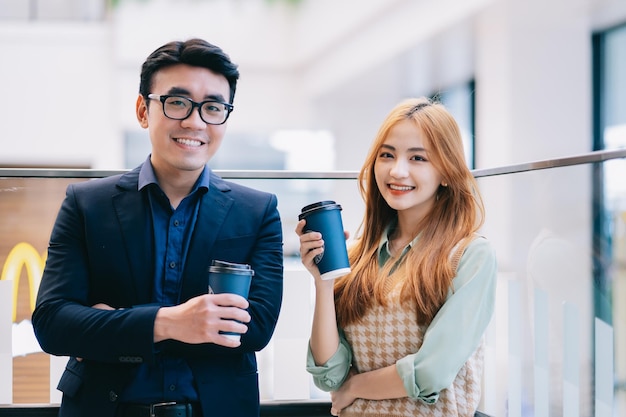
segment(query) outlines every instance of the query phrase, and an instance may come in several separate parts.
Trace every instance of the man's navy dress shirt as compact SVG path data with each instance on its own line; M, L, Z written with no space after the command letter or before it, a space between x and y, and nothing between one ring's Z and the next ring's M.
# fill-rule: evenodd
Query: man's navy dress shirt
M154 287L152 298L153 303L164 306L172 306L180 303L180 291L183 271L190 239L196 222L200 199L209 190L209 177L206 166L189 195L182 200L176 209L172 208L170 201L160 187L149 158L140 170L138 188L146 193L150 203L154 237L155 268ZM191 371L185 359L157 353L157 360L154 365L144 364L139 366L133 380L122 395L122 401L130 403L153 403L165 401L198 401L198 396Z

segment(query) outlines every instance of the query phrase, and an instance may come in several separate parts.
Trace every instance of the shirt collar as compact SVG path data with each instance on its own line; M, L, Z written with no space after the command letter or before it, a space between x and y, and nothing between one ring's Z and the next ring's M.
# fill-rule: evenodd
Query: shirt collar
M389 236L395 228L397 224L397 220L395 220L388 225L379 242L378 249L378 255L379 263L382 267L391 256L389 248ZM401 259L416 243L419 237L419 233L415 238L404 247L400 256L398 259Z
M138 190L141 190L147 186L151 184L159 185L155 172L150 160L150 154L146 160L143 164L140 169L138 181ZM194 192L199 189L203 189L205 192L209 189L210 179L209 171L205 165L202 172L199 177L191 191L190 194Z

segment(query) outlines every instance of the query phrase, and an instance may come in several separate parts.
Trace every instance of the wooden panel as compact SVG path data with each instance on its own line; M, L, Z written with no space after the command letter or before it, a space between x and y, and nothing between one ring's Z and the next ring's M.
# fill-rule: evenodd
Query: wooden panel
M81 180L73 179L43 178L0 178L0 271L2 271L9 254L18 243L27 243L42 257L47 249L50 233L68 184ZM50 402L49 387L49 355L42 353L34 353L13 358L13 402L17 404L34 403L46 403ZM26 266L22 260L13 266L18 269L19 279L15 322L30 321L32 315L31 296L36 294L37 288L30 288ZM4 276L0 278L16 280L17 276Z
M50 360L48 355L44 353L35 353L24 356L13 358L13 403L18 404L25 404L50 403L49 387L50 385L49 372Z

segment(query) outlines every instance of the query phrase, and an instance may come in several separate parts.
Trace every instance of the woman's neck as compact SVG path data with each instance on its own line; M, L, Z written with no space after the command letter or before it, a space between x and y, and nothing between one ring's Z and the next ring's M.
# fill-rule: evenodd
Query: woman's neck
M402 233L402 230L397 226L390 234L388 237L388 249L391 255L395 257L399 256L402 252L405 247L414 239L415 235L408 233Z

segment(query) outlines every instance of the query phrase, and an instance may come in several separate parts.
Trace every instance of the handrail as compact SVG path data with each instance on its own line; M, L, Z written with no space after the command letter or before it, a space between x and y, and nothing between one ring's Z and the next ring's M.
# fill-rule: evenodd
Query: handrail
M616 149L612 150L595 151L583 154L571 156L552 159L541 160L513 165L484 169L472 170L475 177L483 177L508 174L546 169L599 162L603 162L608 160L626 158L626 149Z
M501 175L584 164L608 161L606 160L626 158L626 149L595 151L583 154L535 161L498 167L471 170L476 178ZM310 179L333 180L353 180L358 178L358 171L301 171L279 170L214 170L217 174L226 179ZM0 168L0 178L99 178L128 172L128 170L63 169L38 168Z
M355 171L334 171L330 172L312 171L266 170L214 170L215 173L226 179L334 179L356 179L359 173ZM98 178L111 176L128 172L128 170L103 170L81 169L60 169L38 168L0 168L0 178L7 177L32 178Z

